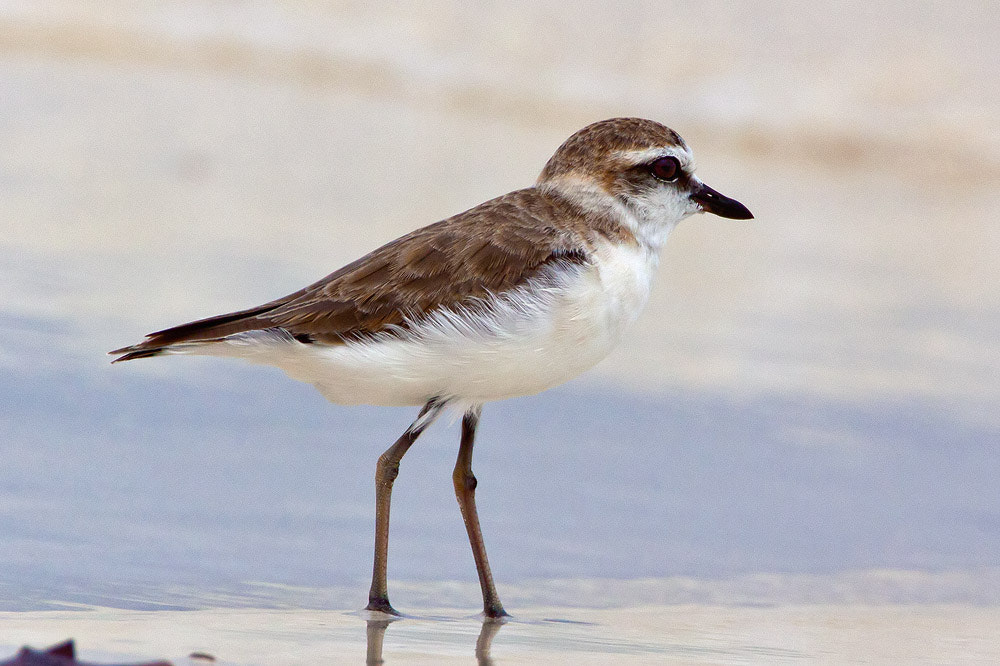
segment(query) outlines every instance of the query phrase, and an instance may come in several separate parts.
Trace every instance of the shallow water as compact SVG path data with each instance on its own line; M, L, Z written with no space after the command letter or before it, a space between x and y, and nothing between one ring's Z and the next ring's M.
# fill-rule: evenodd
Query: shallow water
M765 608L701 606L646 606L605 611L570 608L532 608L505 624L485 623L449 609L436 609L420 616L396 621L367 620L356 612L284 610L279 611L243 610L140 612L93 608L64 612L0 613L0 626L39 646L76 636L79 657L84 659L169 658L184 666L206 663L186 657L194 652L211 654L219 665L320 663L451 664L624 664L877 663L995 663L1000 656L1000 646L990 636L1000 620L998 609L948 606L900 606L826 605ZM0 639L0 647L11 654L17 646Z
M920 403L861 406L771 400L743 403L697 392L645 398L572 385L540 396L491 405L485 414L477 452L478 502L490 553L499 581L694 577L702 582L684 596L683 587L660 586L645 602L799 601L994 602L1000 595L996 558L1000 537L990 526L996 500L993 432L942 417ZM2 608L28 610L63 601L141 608L188 607L190 590L210 591L224 604L351 608L362 603L371 557L372 479L375 457L413 417L408 410L330 407L312 390L271 371L206 361L189 363L191 378L133 376L104 368L95 376L62 373L6 386L1 399L21 418L4 421L2 455L16 463L0 469L4 500L0 524L10 547L0 552ZM476 610L475 574L449 480L458 428L439 425L429 431L404 461L394 496L389 576L403 581L468 580L460 594L418 600L420 605L460 604ZM598 605L623 601L613 586L551 586L516 603ZM871 592L862 581L838 592L836 583L810 583L808 577L876 569L912 570L914 575ZM760 572L775 574L753 586L703 590L706 581L730 580ZM265 583L327 589L321 594L288 592ZM816 443L803 442L803 433L832 433ZM406 587L394 591L405 609L410 603Z
M219 612L197 647L238 663L258 663L241 636L226 637L241 607L270 650L292 650L286 639L322 654L329 626L352 656L365 653L364 624L343 610L362 606L370 566L373 462L414 416L407 410L335 407L274 371L213 360L168 359L110 367L104 353L157 328L258 303L291 291L399 234L530 182L559 142L588 121L619 114L647 115L673 125L694 149L705 181L748 204L758 219L745 224L701 217L682 224L668 245L650 306L627 343L587 376L543 395L487 406L475 461L485 538L506 605L526 622L505 625L495 643L505 661L568 650L578 664L618 649L634 660L732 661L820 659L831 653L905 658L927 620L942 656L995 654L987 607L1000 604L1000 496L995 491L1000 422L1000 295L997 278L1000 147L996 136L998 56L991 3L964 3L962 11L888 3L801 9L790 3L717 4L707 25L703 8L588 4L587 23L564 22L555 3L476 11L446 1L399 14L363 3L51 3L0 3L0 454L0 610L0 644L56 642L85 625L95 651L182 657L181 642L114 643L115 625L177 637ZM449 480L458 432L439 424L406 457L394 497L389 573L394 603L404 610L461 619L476 612L479 590ZM387 660L470 659L480 627L474 620L396 622L386 630ZM792 615L805 604L822 604L802 625L815 644L798 644ZM676 637L686 613L717 629ZM135 611L65 612L68 603ZM284 609L273 635L261 609ZM968 620L969 635L948 626L951 617ZM637 604L658 607L648 627ZM901 638L882 645L877 627Z

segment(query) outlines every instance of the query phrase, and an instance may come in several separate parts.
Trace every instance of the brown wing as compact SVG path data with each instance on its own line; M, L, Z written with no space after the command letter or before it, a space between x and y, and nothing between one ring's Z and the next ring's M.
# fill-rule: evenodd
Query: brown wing
M515 288L555 261L583 262L587 260L578 236L552 223L554 216L566 216L565 204L530 189L511 193L456 216L418 230L389 243L298 292L255 308L204 319L150 334L142 343L110 352L123 355L116 362L155 355L166 347L181 342L216 340L234 333L278 327L303 342L337 343L386 331L390 327L405 327L409 318L441 308L453 307Z

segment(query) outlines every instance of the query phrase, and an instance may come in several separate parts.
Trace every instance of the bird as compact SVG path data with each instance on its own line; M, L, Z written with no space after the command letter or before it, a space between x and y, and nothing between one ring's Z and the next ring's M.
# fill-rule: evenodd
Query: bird
M191 354L236 358L280 368L290 377L313 385L333 404L421 407L416 419L379 458L376 467L375 548L368 611L399 615L389 601L386 579L391 493L403 455L445 410L462 419L459 449L452 479L477 568L486 619L507 617L491 573L475 502L476 478L471 468L475 436L484 403L539 393L575 377L600 361L616 346L646 305L661 250L671 231L685 218L702 212L733 219L753 219L747 207L707 186L696 174L692 152L677 132L651 119L619 117L595 122L574 133L557 148L532 186L505 194L458 214L403 235L296 292L258 306L187 323L148 334L140 343L114 350L113 363L162 355Z

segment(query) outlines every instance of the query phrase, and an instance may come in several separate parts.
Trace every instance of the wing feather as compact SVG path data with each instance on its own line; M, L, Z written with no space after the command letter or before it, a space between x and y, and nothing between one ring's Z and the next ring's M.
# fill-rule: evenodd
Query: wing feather
M566 216L565 206L532 188L505 195L458 215L417 230L379 248L298 292L253 308L187 323L150 334L142 342L109 353L122 355L115 362L156 355L173 344L218 340L234 334L261 329L280 329L300 341L333 344L406 328L407 322L420 313L430 313L440 308L455 308L519 287L554 261L587 262L588 256L581 248L581 238L568 227L549 223L553 215Z

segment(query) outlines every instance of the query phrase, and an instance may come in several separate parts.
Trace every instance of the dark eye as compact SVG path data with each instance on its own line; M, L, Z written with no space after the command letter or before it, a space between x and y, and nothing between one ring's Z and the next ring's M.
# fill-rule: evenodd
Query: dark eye
M656 160L649 165L649 169L651 174L658 179L665 181L675 181L681 172L679 161L674 157L667 157L662 157Z

